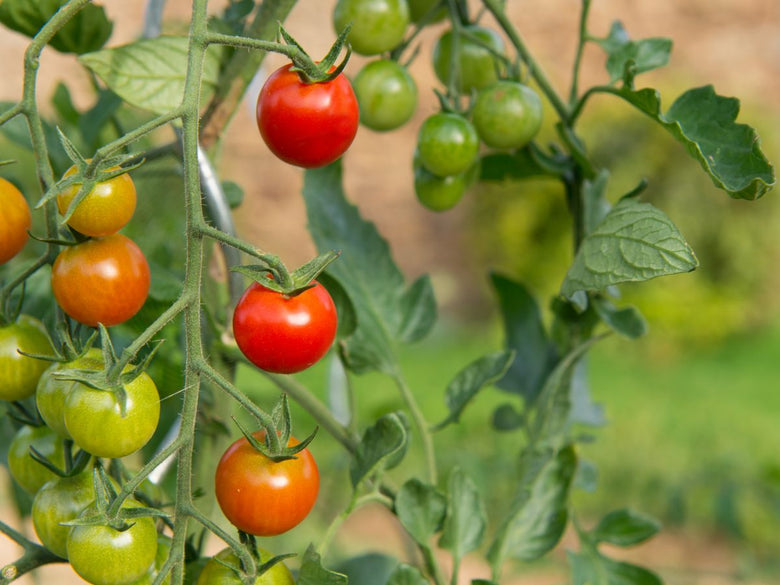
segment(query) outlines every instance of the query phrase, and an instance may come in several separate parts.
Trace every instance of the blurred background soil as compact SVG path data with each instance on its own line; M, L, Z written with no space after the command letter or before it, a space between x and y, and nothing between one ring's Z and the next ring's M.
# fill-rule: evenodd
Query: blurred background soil
M421 36L421 54L410 68L421 90L419 112L403 130L383 135L362 128L345 159L346 193L391 243L396 261L410 279L423 272L432 272L440 304L479 319L486 315L479 305L485 286L461 275L481 274L496 264L503 269L499 249L507 243L492 243L492 225L504 194L485 194L488 205L476 200L480 192L451 212L436 215L417 206L412 189L411 159L418 125L437 108L428 57L440 27L435 27ZM775 0L645 0L639 1L593 0L590 31L605 37L613 19L620 19L633 39L660 36L673 38L674 48L668 68L640 76L637 84L660 88L666 107L686 88L713 83L718 94L742 98L741 121L757 126L770 161L780 159L780 4ZM260 140L253 117L254 100L260 85L259 79L227 132L218 163L221 175L240 184L245 190L245 200L235 217L240 234L260 247L280 255L288 265L295 266L312 257L315 250L306 232L301 171L273 158ZM744 557L720 534L696 535L667 530L651 542L629 553L629 558L662 571L671 585L769 585L770 581L759 576L743 577ZM508 0L508 10L527 43L561 94L567 95L580 3L576 0L549 0L542 2ZM329 23L333 0L301 0L284 26L315 56L324 55L334 36ZM14 100L20 96L24 37L0 30L0 100ZM44 102L61 79L80 82L86 91L73 97L85 105L89 103L88 81L71 58L46 50L41 65L39 92ZM764 255L741 263L761 272L759 291L751 291L763 316L777 308L777 265L780 249L758 244ZM139 33L145 2L141 0L106 0L102 2L115 23L113 46L133 40ZM368 510L353 517L344 529L359 550L385 544L392 529L382 515ZM742 205L729 202L682 212L674 220L694 217L707 224L710 212L729 217L742 214ZM582 84L606 80L601 52L591 45L586 53ZM565 578L557 564L532 568L520 581L529 584L561 583ZM172 31L186 26L189 1L169 0L165 18ZM41 572L38 583L79 583L68 567L50 567ZM717 254L709 265L702 261L706 289L723 290L712 275L718 269ZM730 324L749 329L755 314L741 307ZM0 539L0 567L18 555L7 539ZM753 216L779 217L771 202L759 202ZM4 521L17 525L6 495L0 513ZM719 315L740 301L713 299ZM283 60L273 55L266 60L265 70L273 70ZM356 56L347 71L353 74L365 59ZM561 276L539 275L538 287L543 290L547 281ZM700 331L709 336L708 317L704 317ZM661 140L660 151L672 149L671 141ZM652 324L654 304L652 298L647 304ZM476 229L472 222L475 214L484 223ZM679 319L691 313L684 305ZM222 5L213 1L212 11ZM30 576L19 583L32 583Z

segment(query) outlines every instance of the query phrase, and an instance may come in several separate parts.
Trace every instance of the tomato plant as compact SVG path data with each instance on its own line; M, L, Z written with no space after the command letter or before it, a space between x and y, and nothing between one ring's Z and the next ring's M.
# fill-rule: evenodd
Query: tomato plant
M537 93L526 85L508 81L501 81L478 92L472 111L472 120L480 139L488 146L501 149L519 148L525 145L537 135L542 123L542 103Z
M294 458L277 462L255 449L246 438L242 437L234 442L225 452L218 463L215 475L215 491L217 500L225 516L233 525L247 533L260 536L271 536L284 533L296 526L307 516L315 504L319 489L319 473L315 460L307 448L296 454ZM258 432L253 435L259 440L263 440L265 432ZM287 446L294 446L299 442L291 437Z
M443 177L464 173L475 163L478 155L479 141L476 131L471 123L462 116L451 113L439 113L428 117L419 128L417 145L420 164L426 169L435 175Z
M393 130L405 124L413 115L417 106L417 88L415 82L404 66L394 61L381 59L366 64L355 77L353 84L360 111L360 120L366 127L379 131Z
M505 584L516 579L506 572L546 556L570 533L571 583L659 584L660 577L629 562L612 560L600 546L636 545L659 530L656 521L629 510L610 511L599 521L572 494L594 482L583 442L606 417L589 396L587 354L608 332L635 339L647 330L640 309L626 304L621 288L697 268L697 257L657 197L643 197L647 181L629 186L630 176L592 146L602 134L621 146L637 140L620 117L588 123L592 100L614 100L692 155L712 183L735 199L758 199L776 183L753 129L736 121L738 100L717 95L712 86L690 89L671 102L636 77L670 61L670 40L633 38L618 20L606 31L589 22L590 2L582 2L579 24L525 41L539 11L521 11L502 0L337 0L327 16L316 1L272 0L191 1L187 34L154 36L163 26L157 0L149 0L139 41L109 43L112 10L92 1L1 0L0 25L25 36L20 95L0 104L0 143L28 180L23 195L0 180L0 408L24 428L6 449L12 476L34 493L32 516L41 546L7 521L0 529L24 551L0 571L0 583L52 562L66 562L94 585L265 584L370 582L385 585ZM277 176L256 169L241 186L227 173L248 160L224 139L269 51L287 60L267 78L255 104L256 125L271 154L297 167ZM338 558L352 514L369 504L396 522L406 563L393 553ZM467 303L469 316L487 316L470 360L438 342L467 321L458 318ZM574 47L570 80L557 62L552 76L530 47L546 38ZM295 6L298 15L318 19L308 30L336 38L320 60L308 56L314 41L282 25ZM58 62L84 70L63 80L44 104L42 54L59 50ZM418 132L356 137L359 126L385 132L412 121L419 97L428 97ZM521 273L559 278L542 304ZM263 429L224 446L231 419ZM281 218L262 208L269 189L291 209ZM300 442L291 438L294 419L319 430ZM295 233L294 247L274 251L278 230ZM604 51L604 75L591 74L591 50ZM478 238L495 235L508 244L487 254ZM407 364L431 357L436 373L410 371ZM355 166L368 159L388 167L398 194L375 166ZM402 264L393 259L393 239L408 239ZM411 193L429 210L459 209L443 217L419 212ZM8 263L23 245L31 224L37 241ZM289 270L281 258L311 254ZM664 181L663 190L686 189L688 182ZM371 157L343 157L354 144ZM464 555L482 572L465 576ZM542 115L553 132L538 140ZM53 466L29 457L32 444ZM137 203L140 221L123 227ZM323 476L308 449L314 439ZM99 181L87 177L85 161L92 162ZM215 502L228 520L213 520ZM321 513L304 523L318 499Z
M279 158L288 163L307 168L324 166L340 158L351 144L356 134L359 121L358 105L352 86L344 75L340 74L330 81L311 83L304 83L297 73L291 70L291 65L287 65L275 71L266 81L258 97L256 112L257 123L262 137L269 149Z
M469 25L462 28L457 40L457 47L453 60L453 49L456 45L455 34L452 30L445 31L438 39L433 50L433 65L436 76L445 85L449 85L455 75L458 90L465 93L484 88L496 82L502 69L502 62L497 56L504 52L504 44L500 35L493 29L477 25ZM453 73L453 62L456 68Z
M0 176L0 227L0 265L6 263L23 249L28 239L28 234L31 224L31 216L29 207L23 194L9 181Z
M135 186L131 177L126 173L104 181L98 182L78 205L67 221L68 225L82 234L94 237L106 236L116 233L129 222L135 210L137 197ZM81 188L82 183L74 183L57 195L57 204L60 213L64 215ZM64 178L74 175L77 171L77 167L73 166L65 173Z
M34 528L39 541L52 552L62 558L67 558L67 539L70 528L66 523L76 519L83 510L95 500L95 495L92 472L86 471L70 477L59 477L51 480L38 490L33 501L31 514Z
M66 541L67 557L74 570L84 579L94 585L130 585L145 576L154 563L157 551L157 532L153 519L149 517L135 518L129 527L121 530L105 525L76 525L70 529ZM82 512L81 517L93 511L92 507L88 507Z
M94 327L99 323L109 327L125 322L138 312L146 300L150 284L150 270L144 254L134 242L122 234L114 234L103 238L93 239L65 248L58 256L52 268L51 286L55 299L65 313L80 323Z
M32 457L30 447L34 448L38 453L60 468L64 468L65 460L62 438L45 426L34 427L29 425L24 425L16 433L8 448L8 469L12 476L22 488L30 494L34 494L48 481L57 477L54 473Z
M226 548L209 560L203 568L197 581L197 585L238 585L242 583L239 574L241 566L238 558L230 548ZM294 585L295 581L290 571L283 562L279 562L254 580L254 585ZM259 549L260 562L267 562L273 556L267 550Z
M160 415L160 399L155 383L147 373L143 372L130 382L122 384L124 396L117 392L93 388L81 383L74 385L66 395L63 411L63 419L66 429L76 445L87 452L99 457L120 458L134 453L147 443L156 430ZM79 364L84 369L102 369L102 365L97 367L93 362Z
M351 25L348 39L355 52L364 55L376 55L390 50L400 44L403 39L410 20L409 9L406 0L338 0L333 13L334 26L337 32L341 32L347 25Z
M48 366L50 362L30 356L35 355L50 355L52 351L50 342L44 326L39 320L27 315L20 315L14 323L0 327L0 399L10 401L21 400L34 394L39 379Z
M337 330L337 317L335 305L327 290L319 283L293 297L271 290L259 283L253 283L244 293L236 306L233 316L233 333L239 347L248 360L265 371L279 373L293 373L301 371L311 366L322 358L332 345Z

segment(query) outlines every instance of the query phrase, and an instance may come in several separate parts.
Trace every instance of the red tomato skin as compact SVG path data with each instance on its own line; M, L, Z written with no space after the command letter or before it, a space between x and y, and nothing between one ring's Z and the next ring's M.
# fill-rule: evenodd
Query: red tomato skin
M236 306L233 317L234 336L239 347L246 357L259 368L269 372L289 374L301 371L311 366L322 358L331 346L336 334L337 324L336 308L330 295L323 286L315 281L315 286L295 296L290 297L271 290L255 282L246 290Z
M28 231L31 226L31 213L27 201L21 192L9 181L0 176L0 265L6 263L23 249L28 239Z
M342 73L329 82L315 83L303 83L295 72L290 71L291 64L274 71L266 81L259 95L256 110L257 123L262 137L269 148L276 156L287 163L305 168L315 168L327 165L341 157L351 144L357 132L359 117L357 100L351 85Z
M218 464L215 475L215 491L217 500L227 519L240 530L258 536L272 536L284 533L296 526L307 516L315 504L319 488L319 473L315 460L307 448L297 454L295 458L276 463L253 448L245 437L241 437L226 450ZM260 440L264 440L264 431L258 431L253 435ZM291 437L288 446L298 444L297 440Z
M91 239L65 249L58 255L52 268L52 289L56 300L66 314L83 324L94 327L100 322L107 327L125 322L138 312L147 298L150 284L150 270L144 254L134 242L122 234L117 233L103 238Z

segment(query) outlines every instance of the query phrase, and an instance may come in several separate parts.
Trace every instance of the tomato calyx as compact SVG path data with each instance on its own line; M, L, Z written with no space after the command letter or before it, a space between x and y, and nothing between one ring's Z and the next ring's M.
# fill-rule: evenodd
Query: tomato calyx
M345 69L352 52L351 47L347 41L347 36L352 26L348 25L339 35L324 58L318 62L314 61L303 48L284 28L280 22L278 33L279 40L295 49L289 56L293 64L290 70L296 72L303 83L326 83L336 78ZM336 62L343 49L347 51L344 57L337 65Z
M294 445L288 445L292 432L292 421L289 409L289 404L285 393L274 408L270 419L259 419L263 430L256 432L251 432L242 425L237 419L233 418L234 422L252 447L270 460L276 463L296 458L297 454L303 451L313 441L318 431L318 427L307 437Z
M315 286L314 280L334 261L339 257L340 252L330 251L318 256L291 272L286 268L278 256L265 253L256 256L265 263L261 265L234 266L229 270L243 274L264 287L289 297L293 297Z

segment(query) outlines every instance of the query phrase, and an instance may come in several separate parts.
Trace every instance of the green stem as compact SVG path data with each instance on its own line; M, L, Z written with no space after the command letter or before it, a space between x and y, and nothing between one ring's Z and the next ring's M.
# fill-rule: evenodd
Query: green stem
M348 452L353 453L357 450L358 439L334 418L330 410L323 404L304 386L291 377L262 372L284 392L309 413L319 425L343 445Z
M4 566L0 570L0 585L6 585L23 575L43 565L47 564L65 562L63 559L53 554L45 548L30 541L22 534L0 520L0 531L20 545L24 548L24 552L22 556L14 562Z
M435 486L438 481L438 476L433 438L430 427L413 394L402 375L398 372L392 376L406 405L410 412L423 444L429 483Z
M317 547L318 554L324 556L338 530L352 513L357 509L370 503L380 503L392 511L394 505L392 500L385 496L379 493L373 492L357 498L354 491L353 495L349 503L346 507L331 523L325 533L321 538Z
M482 0L483 4L492 14L510 40L521 58L526 64L531 75L554 108L562 120L568 120L569 116L568 108L553 87L547 76L528 50L507 16L500 0Z
M582 10L580 16L579 26L578 45L573 66L572 83L569 102L572 108L576 102L579 91L579 77L581 68L581 64L585 45L588 39L587 26L588 17L591 4L591 0L582 0Z

